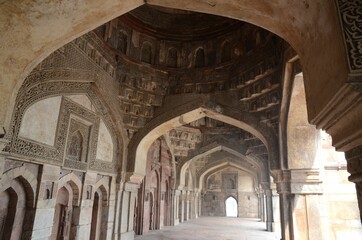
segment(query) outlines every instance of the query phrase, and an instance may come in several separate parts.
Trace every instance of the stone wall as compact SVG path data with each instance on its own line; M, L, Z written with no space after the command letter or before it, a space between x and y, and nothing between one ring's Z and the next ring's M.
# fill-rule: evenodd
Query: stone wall
M203 191L203 195L201 200L202 216L226 216L225 202L228 197L232 196L237 200L238 206L238 217L253 218L258 218L258 198L256 192L255 194L254 180L251 175L243 171L231 168L227 168L211 175L206 180L207 184Z

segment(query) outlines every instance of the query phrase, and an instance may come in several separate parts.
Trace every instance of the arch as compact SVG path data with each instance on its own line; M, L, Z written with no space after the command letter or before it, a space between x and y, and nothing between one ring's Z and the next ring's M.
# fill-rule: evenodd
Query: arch
M106 239L107 237L108 215L109 213L108 194L106 189L105 186L98 181L96 185L94 186L98 185L99 186L94 188L96 189L94 193L92 211L90 239L95 239L93 240L102 239Z
M238 215L238 205L237 201L234 196L230 196L226 198L225 202L226 216L229 217L237 217Z
M254 183L256 187L260 181L260 179L257 174L239 163L235 161L229 159L226 161L222 161L216 162L212 165L206 168L202 171L201 170L198 179L197 177L198 182L198 186L199 190L202 190L206 181L208 177L215 173L223 170L231 166L236 168L249 174L253 177Z
M128 36L124 31L120 31L119 34L118 39L117 48L121 53L125 54L127 53L128 43Z
M283 2L271 3L265 0L260 0L256 3L252 2L236 2L228 3L218 0L214 2L219 8L212 8L207 4L194 4L186 9L185 4L176 1L161 3L151 1L150 4L156 4L165 7L195 11L224 16L245 21L263 27L280 36L291 44L301 56L302 62L306 67L305 75L308 83L306 88L309 93L308 105L316 104L315 108L309 108L310 114L312 120L316 115L336 93L347 78L348 66L344 50L341 31L337 26L339 25L334 2L318 5L320 1L314 1L306 6L302 1L294 0L292 4L287 4ZM31 6L18 4L18 1L11 1L4 5L0 11L1 16L4 16L4 21L12 18L11 9L19 9L19 19L29 19L29 21L10 21L12 25L2 30L1 42L5 44L13 43L12 39L15 33L22 43L16 48L6 47L0 57L1 66L9 66L9 70L5 72L3 78L8 80L7 91L3 91L4 99L1 103L0 109L8 108L7 114L1 114L0 123L6 117L6 127L10 124L10 117L14 107L16 93L20 87L25 76L47 55L82 34L110 20L115 17L143 4L143 2L135 1L118 2L110 0L105 4L92 3L73 5L73 3L66 3L53 8L46 5L41 1L34 2ZM41 33L52 26L58 25L62 20L62 25L77 26L69 28L65 27L60 29L56 33L48 34L46 39ZM42 18L35 18L28 14L39 9L49 9L42 13ZM331 81L331 75L335 83L331 88L320 94L320 90L326 83ZM337 31L316 31L326 27L337 29ZM320 76L319 72L330 72L328 76ZM89 14L101 16L98 18L90 19ZM64 12L73 17L63 18ZM296 20L295 16L303 16L302 20ZM16 64L9 64L9 59L13 59ZM27 34L23 29L27 29L32 34ZM73 10L70 12L64 10L68 8ZM317 53L319 58L313 58ZM304 58L309 62L303 63ZM32 8L26 10L21 8ZM289 9L290 5L295 6ZM330 49L335 49L331 53Z
M97 181L95 185L93 186L96 191L99 189L102 193L103 201L104 201L108 202L109 186L109 180L107 178L103 178L98 181Z
M144 42L142 45L141 52L141 56L140 60L145 63L152 64L153 62L153 56L152 45L148 42Z
M223 63L228 61L231 60L232 56L232 52L231 43L227 40L223 42L221 48L221 57L220 62Z
M72 95L85 95L91 103L96 108L96 112L102 116L102 120L105 124L107 129L112 130L109 132L114 132L111 137L113 142L114 149L113 160L121 148L123 150L124 139L126 135L125 129L123 126L123 122L116 120L114 112L110 109L108 104L104 100L98 89L90 88L90 82L94 82L94 79L90 79L85 75L77 79L78 83L66 80L53 79L52 76L48 76L39 83L31 81L40 77L36 72L34 75L28 76L24 85L20 90L16 98L17 103L21 102L18 109L12 117L11 126L15 130L6 135L9 139L16 140L19 129L19 125L22 120L22 116L25 111L34 104L44 99ZM59 92L59 89L51 88L47 92L43 89L36 94L27 94L30 89L38 87L41 83L44 87L47 84L55 84L58 83L65 83L71 87ZM76 72L68 69L59 69L59 71L65 71L71 79L76 78L77 74ZM110 114L102 114L107 111ZM125 161L124 155L121 160Z
M101 209L99 205L100 199L99 195L96 190L94 197L92 210L91 221L90 240L95 240L99 238L100 229L100 225L99 223L100 221L99 216L101 211L100 211Z
M24 166L10 170L2 175L2 177L0 180L0 192L4 191L11 186L13 180L17 180L21 182L23 185L26 192L27 198L26 203L28 208L32 208L35 207L35 194L37 187L37 182L38 184L37 178L35 175Z
M177 176L179 176L179 186L181 187L185 185L185 179L184 175L185 171L188 167L188 164L185 163L190 163L190 162L211 154L217 152L224 151L232 154L236 157L245 161L249 164L254 165L254 166L259 168L260 173L258 173L262 176L267 175L264 171L266 169L259 165L259 163L250 158L248 158L242 153L241 153L236 149L235 149L225 146L221 144L218 146L213 146L213 148L207 149L209 148L204 148L202 152L196 155L189 158L188 157L186 162L180 162L179 166L177 170Z
M72 172L62 177L58 182L58 187L57 191L63 187L67 186L69 186L67 187L72 189L67 191L73 192L72 193L73 197L72 200L72 204L75 206L79 206L80 200L80 190L82 185L81 181L78 177L74 172Z
M279 163L278 140L277 142L276 134L272 129L261 123L258 120L252 113L244 112L237 109L213 102L207 98L198 97L197 100L193 101L174 107L172 110L160 115L153 119L135 134L129 145L129 158L130 160L127 165L127 171L132 173L129 180L133 181L140 182L145 173L146 160L147 152L152 143L159 137L174 128L176 128L206 116L213 119L224 122L242 129L251 133L260 139L264 144L268 150L270 165L271 169L277 168Z
M178 53L177 49L172 47L168 49L167 58L167 65L166 63L167 67L169 67L176 68L178 65Z
M72 159L78 161L82 161L83 145L83 137L79 130L75 132L74 132L71 137L67 155Z
M72 199L70 198L71 192L71 188L69 184L65 184L65 185L59 188L58 189L56 196L56 202L53 220L52 234L51 238L54 239L63 239L63 238L67 239L69 236L69 231L72 220L71 219L72 213L71 215L72 207Z
M196 68L200 68L205 67L205 53L204 49L200 47L201 48L198 48L195 52L194 63L194 67Z
M0 235L1 239L7 240L14 239L18 239L22 238L24 229L23 223L27 213L26 202L27 204L27 197L26 193L25 188L18 179L13 179L11 182L9 187L4 191L0 192L1 202L0 223Z

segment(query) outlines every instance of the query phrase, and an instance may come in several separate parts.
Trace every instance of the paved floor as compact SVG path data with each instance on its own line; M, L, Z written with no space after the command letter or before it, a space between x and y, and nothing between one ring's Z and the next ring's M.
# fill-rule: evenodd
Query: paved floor
M275 233L267 232L265 229L265 224L254 219L226 218L228 217L202 217L195 220L192 220L185 222L173 227L165 227L161 230L151 231L142 236L137 236L135 240L202 240L204 239L211 240L279 240Z

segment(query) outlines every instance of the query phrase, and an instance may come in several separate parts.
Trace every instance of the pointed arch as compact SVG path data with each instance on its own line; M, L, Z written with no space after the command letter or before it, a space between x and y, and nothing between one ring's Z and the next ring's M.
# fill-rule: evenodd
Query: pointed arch
M227 41L224 41L221 47L221 63L223 63L231 60L232 56L232 50L230 41L226 40Z
M178 65L178 52L176 48L173 47L168 49L167 58L167 67L169 67L176 68Z
M226 216L229 217L237 217L238 215L238 206L237 199L233 196L228 196L225 201Z
M58 187L57 191L61 188L68 185L71 189L72 197L73 195L72 202L74 206L79 206L80 202L80 192L82 184L82 183L78 176L73 172L72 172L62 177L58 182Z
M152 46L149 42L145 42L142 44L141 53L141 58L140 60L145 63L152 64L153 62L153 55Z
M121 53L125 54L127 53L128 43L128 37L127 33L123 32L125 31L120 31L119 34L118 39L117 48Z
M195 55L194 66L196 68L200 68L205 67L205 53L204 49L200 47L201 48L199 48L195 51Z
M192 101L173 107L171 111L167 111L153 119L135 134L129 145L129 161L127 165L127 170L130 174L130 181L141 182L142 179L145 173L146 160L147 152L152 143L159 137L172 129L191 122L206 116L235 126L251 133L260 139L264 144L268 150L270 166L271 170L277 168L279 163L279 153L277 137L275 132L264 124L259 122L254 114L220 104L207 98L201 97Z

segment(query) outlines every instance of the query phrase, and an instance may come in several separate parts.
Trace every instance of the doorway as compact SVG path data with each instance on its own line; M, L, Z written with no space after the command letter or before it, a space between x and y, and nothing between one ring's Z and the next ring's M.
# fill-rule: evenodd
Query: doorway
M238 206L237 202L235 198L230 196L230 197L226 199L225 203L226 207L226 216L229 217L237 217L238 215Z

